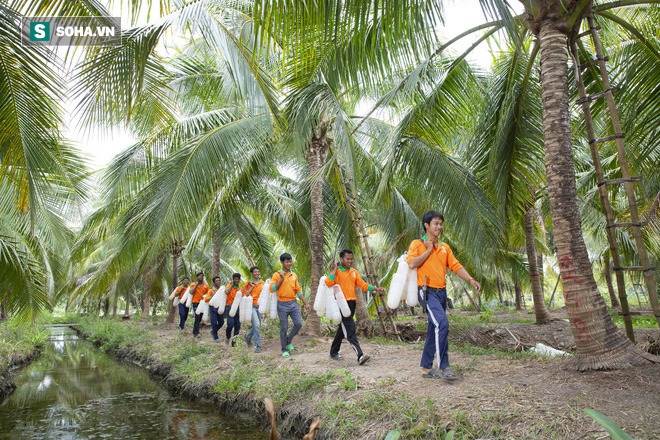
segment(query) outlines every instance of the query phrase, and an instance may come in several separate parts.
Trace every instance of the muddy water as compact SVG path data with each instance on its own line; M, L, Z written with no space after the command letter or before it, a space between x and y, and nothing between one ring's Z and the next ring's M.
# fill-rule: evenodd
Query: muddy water
M268 439L267 433L253 430L256 424L253 420L236 420L222 417L209 405L184 400L171 395L142 369L134 365L117 361L94 347L91 343L79 338L71 328L53 326L50 339L42 355L30 365L16 372L13 378L18 387L0 406L0 439L59 439L63 440L94 439L143 439L153 440L176 439L208 439L237 440Z

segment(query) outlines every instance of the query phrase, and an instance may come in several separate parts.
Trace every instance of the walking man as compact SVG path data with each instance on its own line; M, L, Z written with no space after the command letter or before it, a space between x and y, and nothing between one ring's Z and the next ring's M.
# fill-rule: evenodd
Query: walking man
M379 293L384 293L384 289L376 287L364 281L357 271L352 267L354 259L353 251L345 249L339 253L340 260L333 273L327 275L325 282L326 286L331 287L336 285L340 287L348 304L351 313L349 317L342 316L342 321L337 330L330 349L330 357L334 360L341 360L339 353L343 338L347 339L357 355L357 360L359 365L363 365L370 357L369 355L364 355L358 341L356 334L356 327L354 319L356 307L356 286L365 292L375 291Z
M227 295L225 313L227 321L226 334L226 343L229 344L231 339L231 347L235 346L235 342L232 338L232 330L235 336L238 335L241 327L239 316L240 310L237 310L235 316L231 317L229 313L237 293L240 289L241 273L234 273L232 277L232 282L225 286L225 291Z
M446 314L447 299L445 275L448 268L478 291L482 288L480 283L473 279L453 255L451 248L445 243L437 241L443 230L444 217L440 212L430 211L423 215L422 222L425 233L421 239L414 240L410 245L407 255L407 259L410 269L417 269L418 296L422 307L426 306L428 314L428 322L427 333L420 365L422 369L422 378L441 378L449 380L459 379L449 365L448 350L448 336L449 324ZM434 369L434 360L438 367Z
M197 274L197 282L192 284L190 288L190 291L192 295L192 305L194 317L194 321L193 334L194 337L200 337L200 324L202 319L202 315L195 313L198 306L210 289L208 285L204 283L204 275L202 271Z
M210 319L211 325L211 332L213 339L216 343L220 341L218 334L219 329L224 325L224 307L220 314L217 307L209 306ZM213 284L208 294L204 298L206 302L209 302L217 291L221 286L220 276L214 276L212 280Z
M185 303L179 302L178 306L178 310L180 318L179 328L183 331L189 312L189 308L185 306ZM176 290L175 289L175 294L181 299L188 288L190 283L190 279L188 277L184 277L182 281L182 285L178 286Z
M245 340L248 346L252 346L252 341L254 341L255 348L254 353L260 353L260 336L261 316L258 309L258 299L263 289L264 283L261 279L260 270L256 265L250 268L251 279L244 285L242 292L244 296L252 296L252 303L251 322L252 328L245 336ZM267 290L264 294L268 294Z
M287 253L282 253L279 258L283 268L272 275L270 288L277 293L278 302L277 307L278 315L280 322L280 336L282 356L289 356L294 350L292 340L301 328L303 323L301 312L296 299L300 299L306 311L309 311L309 306L303 297L301 288L298 281L297 275L291 271L292 263L292 256ZM294 326L288 334L288 319L290 315Z

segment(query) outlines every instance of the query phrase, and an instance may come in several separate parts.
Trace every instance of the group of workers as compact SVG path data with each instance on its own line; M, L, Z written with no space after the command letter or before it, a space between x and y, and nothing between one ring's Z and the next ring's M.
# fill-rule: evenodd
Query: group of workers
M284 252L280 257L281 269L273 274L268 285L264 285L259 268L255 266L250 268L250 279L241 287L241 273L232 274L232 282L223 287L218 276L213 277L211 288L204 281L204 274L199 272L195 283L191 284L187 276L174 292L181 299L188 288L192 296L192 310L196 311L201 301L209 302L218 289L223 288L227 296L224 310L210 306L211 333L215 342L220 342L218 332L226 322L226 343L234 346L236 338L240 331L239 312L232 317L229 312L238 292L242 291L242 297L252 297L251 330L244 336L248 346L254 345L256 354L261 351L260 327L262 318L258 308L258 299L264 288L277 294L277 312L280 323L280 339L282 356L287 357L294 352L293 339L302 327L303 321L298 301L302 301L303 309L308 313L311 308L304 297L296 274L290 270L294 261L290 254ZM447 299L445 275L448 268L478 291L482 288L457 260L448 244L438 241L443 229L444 217L439 212L429 211L421 218L425 234L410 244L406 259L410 269L417 269L418 299L428 315L427 333L420 365L423 378L453 380L459 379L449 365L448 350L448 335L449 323L446 315ZM355 315L356 299L355 288L384 295L385 289L366 283L353 267L354 256L352 250L344 249L339 254L339 261L333 271L327 275L325 282L328 288L339 284L350 308L350 316L343 317L330 347L330 357L333 361L342 359L339 353L342 342L345 338L354 350L359 365L363 365L371 357L363 353L356 335ZM180 302L178 307L180 318L179 328L183 331L190 309ZM201 314L194 313L193 337L200 337ZM289 317L294 326L289 330Z

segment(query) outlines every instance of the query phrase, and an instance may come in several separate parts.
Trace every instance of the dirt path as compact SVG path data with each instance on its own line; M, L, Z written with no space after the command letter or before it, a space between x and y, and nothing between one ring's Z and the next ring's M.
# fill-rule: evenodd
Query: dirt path
M455 424L457 413L461 415L461 425L481 425L485 423L496 427L497 438L607 438L606 432L583 412L583 408L593 408L610 417L636 439L656 439L660 429L660 365L617 371L581 373L565 370L561 358L514 357L492 354L468 354L450 349L451 364L462 380L453 383L422 378L419 367L421 343L404 344L378 343L361 338L362 350L372 358L363 366L358 366L355 354L345 341L342 347L343 360L335 361L329 358L330 337L297 336L294 342L296 353L286 359L282 356L272 323L263 341L261 357L269 358L282 365L296 366L304 373L322 374L330 370L342 369L356 381L356 389L348 395L347 400L366 393L393 391L428 399L440 423ZM570 346L570 331L567 323L556 322L550 327L540 329L533 324L491 325L494 329L506 327L523 340L559 340ZM200 343L217 345L219 350L232 350L223 343L213 344L205 327L203 332L204 338ZM171 330L159 330L162 339L172 338ZM545 337L534 337L537 332ZM246 350L239 346L233 350Z

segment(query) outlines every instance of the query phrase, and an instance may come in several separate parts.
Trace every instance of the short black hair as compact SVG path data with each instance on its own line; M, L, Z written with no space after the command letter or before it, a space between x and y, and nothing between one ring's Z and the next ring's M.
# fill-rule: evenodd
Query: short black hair
M425 224L430 224L431 222L434 218L439 218L443 223L444 221L444 216L440 212L434 211L429 211L423 215L422 220L422 224L423 230L427 230Z
M218 276L214 276L212 279L213 283L217 278L219 281L220 277Z
M349 254L353 255L353 251L349 249L342 249L339 254L340 258L342 258L346 255L344 254Z
M239 278L239 279L241 278L241 274L239 273L235 273L232 275L232 279L235 278Z
M284 252L286 253L282 253L279 258L280 260L280 262L282 262L286 260L292 260L292 255L288 253Z
M260 268L257 266L252 266L249 270L250 274L251 273L255 272L253 271Z
M204 273L200 271L200 272L197 273L196 276L203 275L204 275Z
M182 281L185 280L190 280L188 276L184 276L182 280Z

